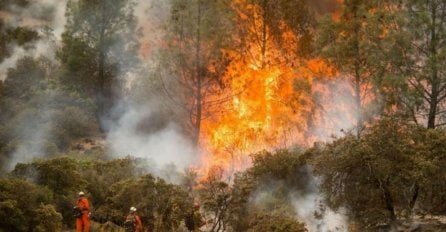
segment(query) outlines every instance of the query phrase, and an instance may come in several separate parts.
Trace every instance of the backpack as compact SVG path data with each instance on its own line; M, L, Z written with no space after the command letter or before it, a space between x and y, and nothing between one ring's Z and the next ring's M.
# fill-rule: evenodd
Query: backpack
M136 229L136 219L134 215L130 215L132 216L127 216L127 217L124 223L124 227L126 232L134 232Z
M82 216L82 211L79 207L75 206L77 207L73 207L73 216L76 218L81 218Z

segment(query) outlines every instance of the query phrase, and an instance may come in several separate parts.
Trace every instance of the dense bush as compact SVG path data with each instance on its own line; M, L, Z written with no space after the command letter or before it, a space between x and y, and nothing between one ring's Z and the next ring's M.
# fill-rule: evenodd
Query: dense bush
M37 227L46 228L39 219L51 220L54 223L47 226L60 226L61 216L56 212L52 206L47 206L53 201L53 193L47 188L33 184L25 180L13 178L9 179L2 178L4 179L0 179L0 228L6 231L32 231Z
M249 223L249 228L246 232L268 231L271 232L307 232L308 230L306 229L304 224L299 222L294 218L289 215L281 213L276 211L277 212L260 212L256 213Z
M320 146L310 151L316 161L316 171L322 178L322 189L327 197L327 203L334 208L347 207L348 217L362 225L364 229L372 228L378 224L393 223L409 215L415 209L431 213L444 211L445 187L444 179L446 172L441 168L444 164L446 147L446 131L423 129L396 119L384 119L374 125L366 129L360 138L352 135L343 137L325 145Z

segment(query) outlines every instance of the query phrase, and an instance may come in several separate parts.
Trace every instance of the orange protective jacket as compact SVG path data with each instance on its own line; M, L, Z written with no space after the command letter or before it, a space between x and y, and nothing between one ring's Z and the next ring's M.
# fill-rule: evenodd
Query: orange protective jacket
M89 201L84 197L80 197L78 200L77 205L81 210L83 214L88 214L90 212L90 208Z
M132 219L130 218L133 216L134 216L136 227L135 228L135 232L142 232L143 228L141 219L140 218L137 214L133 215L132 216L131 214L127 216L126 220Z
M89 216L90 208L89 201L84 197L80 197L77 202L77 207L82 210L82 215L80 218L76 218L76 232L89 232L90 226L90 220Z

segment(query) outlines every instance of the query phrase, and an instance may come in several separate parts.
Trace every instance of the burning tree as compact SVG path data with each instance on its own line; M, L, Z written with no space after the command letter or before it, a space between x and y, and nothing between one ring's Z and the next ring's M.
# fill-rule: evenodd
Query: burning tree
M240 167L244 163L249 162L246 154L266 149L289 146L295 144L306 144L309 140L309 131L316 107L312 94L312 84L314 79L319 74L332 75L333 69L329 68L323 61L315 59L308 60L303 58L309 56L308 47L312 38L312 17L306 1L275 1L271 0L255 1L234 0L231 5L236 14L236 38L237 46L226 53L231 58L226 72L222 79L225 89L222 94L230 99L222 108L222 113L213 115L203 123L202 146L212 157L204 161L211 165L219 165L227 167Z
M217 93L224 87L221 78L225 71L227 62L224 50L230 45L232 27L228 5L228 1L212 1L196 0L192 1L180 0L172 0L171 18L169 22L165 48L162 55L162 66L166 71L162 74L164 91L174 103L175 111L186 118L187 129L192 138L194 145L199 143L202 121L211 114L222 103L223 99L212 99L208 97Z
M321 55L339 70L341 74L352 86L355 103L354 115L355 115L357 137L359 136L365 125L379 110L373 107L378 100L377 84L385 77L386 66L383 62L385 55L383 48L383 39L387 34L388 28L384 19L389 16L389 6L383 1L354 1L344 1L340 13L334 17L327 17L322 22L318 37L318 45Z

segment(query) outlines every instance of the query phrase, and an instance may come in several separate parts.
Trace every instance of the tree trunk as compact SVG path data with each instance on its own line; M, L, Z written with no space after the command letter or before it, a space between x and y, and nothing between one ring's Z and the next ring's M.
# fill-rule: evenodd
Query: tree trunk
M354 71L354 89L355 93L356 115L357 137L359 138L362 130L363 128L362 107L361 86L361 70L360 72L361 64L360 58L359 39L359 26L360 28L357 12L357 8L355 8L354 11L354 22L355 26L354 33L354 50L355 54Z
M434 129L436 125L436 120L439 96L439 85L440 85L438 76L437 61L437 39L436 26L437 14L436 10L437 6L433 1L431 6L432 20L433 25L431 26L430 39L429 56L432 60L430 66L431 64L431 93L428 118L428 123L427 127L430 129Z
M198 0L197 13L197 28L196 57L196 80L197 78L196 87L196 98L195 119L194 124L195 128L193 141L195 145L199 145L199 138L201 125L202 111L202 102L203 98L202 93L202 83L201 64L200 60L201 44L200 32L201 20L201 0Z
M263 69L265 67L266 63L266 57L267 31L267 25L266 20L268 20L267 17L267 0L263 0L261 4L262 4L262 12L263 10L262 17L262 23L261 48L261 69Z
M391 222L393 222L396 220L396 216L395 212L393 199L391 194L388 188L384 185L382 188L383 194L384 199L386 208L388 210Z
M418 197L419 193L419 187L418 183L415 183L414 186L414 190L412 196L411 200L410 198L409 206L409 210L412 211L414 207Z
M97 49L99 50L98 59L98 72L99 88L99 92L97 96L97 102L99 114L98 113L99 118L103 117L106 113L106 105L107 97L106 92L107 92L106 88L107 80L106 81L105 67L106 57L104 45L105 29L105 13L106 15L105 8L105 3L102 3L101 8L101 19L100 26L99 39ZM105 129L101 127L102 131L103 130Z

